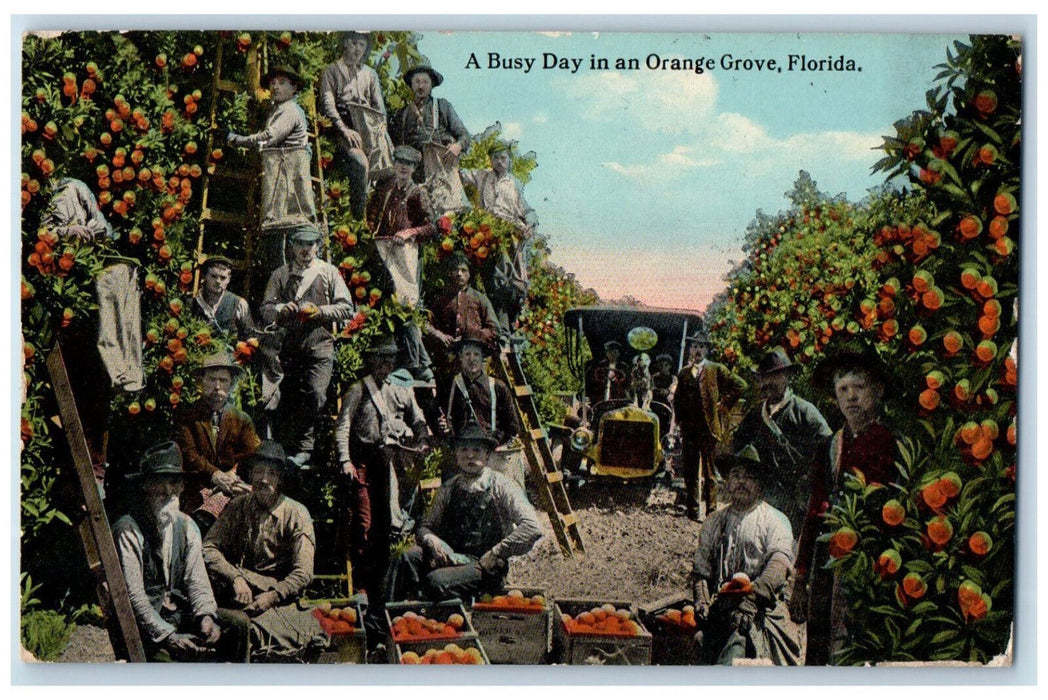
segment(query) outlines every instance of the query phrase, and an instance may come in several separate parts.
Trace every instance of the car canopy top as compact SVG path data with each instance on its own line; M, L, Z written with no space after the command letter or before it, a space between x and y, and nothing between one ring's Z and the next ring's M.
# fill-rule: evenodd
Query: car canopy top
M595 359L603 356L603 344L614 339L622 344L622 359L628 360L640 352L647 352L653 361L658 354L667 353L674 359L675 368L679 369L683 350L682 341L685 335L690 336L704 328L702 315L695 311L646 307L620 306L591 306L570 309L565 313L564 324L568 339L569 358L575 372L581 369L581 347L578 341L579 333L584 336ZM637 327L649 328L655 332L658 341L650 349L636 350L630 345L629 338L630 331Z

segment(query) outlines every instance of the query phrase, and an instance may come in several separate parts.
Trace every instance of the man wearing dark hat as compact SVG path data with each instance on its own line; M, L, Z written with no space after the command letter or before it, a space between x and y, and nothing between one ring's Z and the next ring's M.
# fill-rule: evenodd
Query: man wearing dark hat
M628 364L619 361L622 347L621 342L614 340L609 340L603 345L605 356L594 366L589 375L589 389L587 393L592 404L614 399L621 399L626 397L626 391Z
M139 460L139 471L128 476L138 487L140 494L133 501L132 511L118 519L113 528L113 535L132 606L148 658L155 661L186 660L201 660L216 649L222 635L217 622L217 607L202 556L200 532L193 521L178 510L178 496L182 489L182 459L178 448L172 441L148 448Z
M508 568L508 558L528 553L543 534L534 511L521 488L511 478L488 468L496 442L482 429L476 425L465 428L455 440L455 457L458 473L440 487L432 505L416 531L416 544L402 555L400 570L404 579L397 585L403 595L410 595L422 587L422 594L431 601L455 597L466 599L485 591L492 592L502 588Z
M442 380L446 380L454 371L451 365L451 346L458 340L468 337L478 340L493 349L496 345L500 331L495 312L487 296L469 285L471 274L469 261L462 252L456 251L444 259L445 285L437 297L426 304L430 313L430 322L426 331L426 339Z
M793 363L783 349L777 348L762 356L755 371L757 386L762 400L748 411L733 436L733 448L737 450L748 444L755 445L762 460L773 471L774 479L766 494L767 501L788 516L795 533L800 533L805 517L811 492L812 476L817 451L824 446L831 433L824 417L813 404L795 395L790 384L801 368Z
M246 340L255 328L248 303L244 298L228 291L233 269L233 262L225 256L215 255L207 258L200 266L201 283L200 288L192 303L192 310L194 315L210 323L214 331L225 335L232 334L239 340Z
M672 405L672 399L676 389L677 375L675 371L673 358L669 354L663 353L655 357L654 366L655 370L652 374L652 400L670 406Z
M725 439L730 428L729 413L746 387L746 382L722 364L712 362L707 359L711 346L707 335L702 331L687 339L688 362L678 374L673 408L682 439L682 470L685 481L685 507L689 519L702 520L714 511L717 505L715 482L717 476L713 461L717 444Z
M255 146L259 148L263 166L261 196L261 227L262 237L259 254L254 262L262 267L255 272L262 285L270 273L285 262L286 235L289 229L302 224L316 224L317 218L310 168L311 154L308 123L304 112L293 98L304 83L303 78L287 66L275 66L261 78L261 86L270 90L273 105L264 129L257 133L245 136L230 132L226 139L233 146Z
M822 517L830 501L837 498L847 473L861 478L868 484L888 484L899 480L900 476L896 467L897 452L895 436L885 423L882 411L885 393L890 383L887 368L874 352L868 351L844 351L830 355L816 367L815 380L824 391L834 397L846 423L834 436L815 464L815 473L807 515L800 537L797 559L797 574L790 602L790 617L798 622L807 621L806 665L826 665L846 642L845 615L848 605L841 593L839 583L833 574L821 566L829 557L826 543L816 541L822 528Z
M199 387L200 399L179 409L174 416L175 439L183 455L185 484L180 503L182 511L192 516L204 536L230 499L251 490L238 472L239 464L261 444L250 417L230 402L231 394L242 371L226 352L207 357L194 372Z
M440 406L444 411L441 418L441 427L445 434L460 435L470 424L477 424L496 441L496 446L504 446L520 434L520 423L511 392L504 382L485 373L484 368L485 356L492 352L491 346L477 338L464 337L451 347L458 356L460 371L452 377L450 383L442 388L439 396Z
M350 180L351 191L350 198L351 210L355 218L363 218L370 172L372 178L391 167L392 142L388 133L386 109L377 72L362 62L370 49L370 33L351 31L343 33L341 40L343 55L324 69L320 81L320 110L330 120L337 132L339 161Z
M284 332L279 358L284 374L280 387L280 400L273 423L275 433L300 465L308 462L313 452L315 423L325 404L334 364L334 339L330 329L332 324L348 320L355 310L349 291L338 269L317 257L320 234L314 225L303 225L290 232L290 261L271 274L260 310L264 323L278 325Z
M785 583L793 565L793 534L786 516L763 500L765 489L773 480L773 474L752 445L747 445L734 455L721 455L716 464L726 477L729 505L710 514L701 526L692 575L697 619L705 621L701 635L700 663L731 665L735 659L748 658L769 659L774 665L798 665L800 648L797 632L789 623L783 594Z
M443 83L443 76L429 65L421 64L407 71L402 78L411 89L415 99L394 116L392 132L394 143L398 145L407 144L422 153L426 143L433 143L446 147L447 152L456 159L468 150L470 143L469 133L448 100L431 97L431 90ZM422 182L432 173L426 172L416 176L416 181Z
M349 546L355 587L368 593L370 604L380 611L383 592L381 588L388 563L392 525L402 525L395 465L395 445L414 446L427 435L425 419L412 390L410 377L392 376L398 349L392 338L380 337L365 353L367 375L352 385L343 398L335 433L335 443L342 474L348 478L354 501L350 519Z
M247 460L251 492L234 498L223 511L204 540L203 557L221 605L220 615L241 630L250 628L252 652L255 656L274 658L299 658L314 647L325 643L323 631L309 610L298 609L297 599L312 580L316 542L310 514L304 506L284 494L287 482L296 476L299 466L287 459L280 444L265 440Z

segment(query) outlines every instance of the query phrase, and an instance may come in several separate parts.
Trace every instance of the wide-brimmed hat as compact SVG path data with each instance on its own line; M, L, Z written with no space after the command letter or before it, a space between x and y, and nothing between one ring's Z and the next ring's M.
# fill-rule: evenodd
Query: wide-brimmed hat
M288 240L293 243L313 243L318 242L321 238L321 234L318 228L313 224L300 224L290 231L288 235Z
M853 350L849 349L836 352L827 356L816 366L813 376L814 383L830 396L834 396L834 377L842 372L854 371L860 373L864 373L883 385L886 393L890 393L892 386L892 381L886 365L872 349Z
M243 462L248 470L257 464L267 464L280 468L284 473L295 473L300 465L288 459L284 450L280 443L272 440L264 440L254 452L245 456Z
M497 446L497 442L488 431L484 430L477 422L471 420L455 437L455 444L468 443L481 443L493 449Z
M709 337L705 331L700 330L695 332L694 334L685 338L686 344L695 344L695 343L707 345L711 344Z
M759 377L766 376L778 373L787 373L791 374L799 372L801 369L799 365L793 364L786 352L781 348L774 348L763 356L753 371Z
M393 162L400 161L416 166L422 159L421 153L416 149L410 146L404 145L400 145L395 148L393 152Z
M731 470L737 467L743 467L750 474L759 480L765 487L772 483L774 478L774 471L762 461L756 448L751 444L747 444L735 454L723 454L716 457L715 464L718 470L722 475L727 476Z
M155 477L179 477L183 476L182 456L178 445L172 441L167 441L148 448L141 456L138 463L139 471L127 475L127 479L140 480Z
M429 65L425 64L421 64L412 68L403 74L403 81L410 86L412 78L417 74L421 72L425 72L430 76L432 83L432 87L436 87L442 84L443 80L443 76Z
M243 371L242 367L235 362L229 353L225 352L220 352L204 358L200 365L193 370L193 376L199 376L210 369L224 369L229 370L235 380Z
M222 265L234 269L236 266L234 262L228 257L221 255L211 255L206 258L199 266L201 273L204 274L212 267L218 265Z
M304 78L291 68L285 65L275 65L261 77L260 84L262 88L268 89L272 78L281 75L286 77L294 84L296 91L300 90L305 83Z
M614 340L610 340L604 343L603 347L605 351L612 350L617 350L621 352L622 348L622 344L618 341Z
M476 347L480 349L486 357L494 354L494 349L491 345L478 338L471 336L465 336L454 342L449 349L452 353L459 353L465 347Z
M394 356L399 353L399 349L393 337L386 335L376 337L368 348L364 351L366 355L375 356Z

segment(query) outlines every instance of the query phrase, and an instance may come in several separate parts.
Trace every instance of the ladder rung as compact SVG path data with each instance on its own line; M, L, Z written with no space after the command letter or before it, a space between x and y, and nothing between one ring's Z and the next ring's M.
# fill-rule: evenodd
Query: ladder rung
M562 472L558 471L555 471L546 473L546 478L549 483L555 483L562 482L564 477Z
M514 389L517 397L523 397L532 396L533 392L529 385L516 385Z
M562 523L565 527L570 527L578 524L579 520L578 516L573 512L565 514L560 514L559 516Z
M437 490L441 485L441 479L438 477L433 477L435 478L420 480L419 485L420 490L424 491Z
M249 181L256 178L257 175L241 170L237 171L234 171L227 168L221 168L210 174L212 179L225 179L237 181Z
M547 435L545 430L541 428L535 428L529 431L530 439L537 441L546 439Z
M245 215L211 209L207 209L200 215L200 221L205 222L211 222L227 224L233 224L244 225L246 217Z
M229 92L241 92L245 89L240 85L233 81L225 79L219 79L215 81L215 85L218 90Z

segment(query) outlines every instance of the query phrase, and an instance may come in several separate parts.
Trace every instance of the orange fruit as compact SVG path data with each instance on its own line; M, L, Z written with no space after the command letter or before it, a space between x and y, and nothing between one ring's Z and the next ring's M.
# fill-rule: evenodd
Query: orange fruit
M932 482L921 489L922 498L927 505L934 510L937 510L946 504L947 498L939 488L938 482Z
M416 652L411 651L407 651L402 654L401 659L402 664L418 664L422 661L419 656Z
M919 396L919 404L926 410L934 410L940 404L940 397L938 392L933 389L925 389Z
M886 502L882 508L882 520L888 525L893 527L899 525L904 521L906 513L904 508L898 500L893 499Z
M945 516L939 516L928 521L926 528L929 539L937 545L941 546L946 544L952 538L953 532L953 526Z
M968 541L968 546L971 552L979 556L985 556L991 550L993 543L991 537L985 531L977 531L971 535Z

